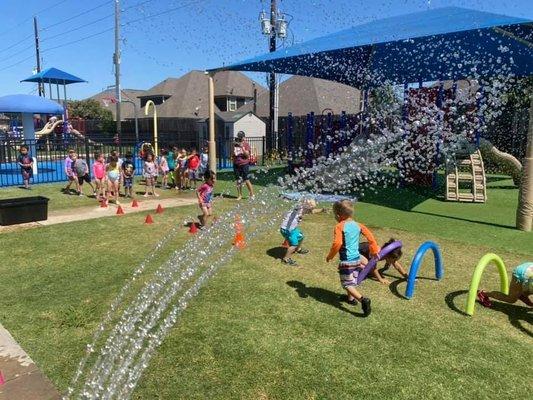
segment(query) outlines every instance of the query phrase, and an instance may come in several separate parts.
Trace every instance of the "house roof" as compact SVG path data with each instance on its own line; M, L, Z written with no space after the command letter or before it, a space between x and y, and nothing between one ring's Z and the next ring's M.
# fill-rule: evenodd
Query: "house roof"
M290 111L295 115L305 115L311 112L316 114L320 114L326 109L331 109L333 113L338 114L342 111L349 113L359 113L360 94L359 90L350 86L331 81L315 78L300 76L294 76L279 84L279 116L287 116ZM261 117L269 117L269 93L265 92L258 96L256 114ZM241 112L253 111L254 107L253 103L249 103L237 110Z
M215 96L231 96L253 98L254 94L253 92L254 84L257 89L259 94L267 91L264 87L256 83L242 73L237 71L222 71L214 75Z
M208 78L204 71L193 70L179 78L168 78L153 87L146 92L142 94L142 98L156 97L161 95L170 96L161 104L157 106L157 110L158 116L163 117L202 118L208 118ZM230 72L215 75L215 92L223 93L231 90L231 85L235 85L233 91L234 95L246 95L246 97L253 97L253 81L240 72ZM261 86L256 84L259 94L267 91ZM215 105L215 111L220 113L220 111ZM250 87L249 91L245 91L246 87Z
M112 113L115 119L116 109L116 105L109 102L104 101L110 98L115 98L115 89L108 89L90 97L89 99L93 99L98 101L102 106L108 108ZM134 89L122 89L121 91L123 99L129 100L134 102L137 106L140 118L140 100L138 97L144 93L144 90ZM132 104L122 103L121 106L121 118L124 119L134 118L134 110Z

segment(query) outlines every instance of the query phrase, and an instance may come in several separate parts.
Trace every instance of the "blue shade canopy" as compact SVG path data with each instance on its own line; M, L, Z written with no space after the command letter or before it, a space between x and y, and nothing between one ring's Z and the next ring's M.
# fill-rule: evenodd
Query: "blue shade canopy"
M64 111L63 106L56 102L43 97L19 94L17 95L11 95L0 97L0 112L11 113L27 113L58 114L62 114Z
M41 72L21 81L22 82L48 83L55 84L66 85L74 83L87 82L80 78L63 71L56 68L49 68L42 71Z
M373 21L287 48L246 60L210 71L228 70L272 72L309 76L332 80L355 86L378 86L385 83L402 83L501 76L528 76L533 74L533 21L529 20L456 7L447 7Z

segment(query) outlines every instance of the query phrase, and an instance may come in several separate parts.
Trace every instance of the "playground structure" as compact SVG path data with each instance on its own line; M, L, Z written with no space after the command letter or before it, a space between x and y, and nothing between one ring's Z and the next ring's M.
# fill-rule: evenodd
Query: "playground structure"
M509 293L509 280L504 262L499 256L493 253L488 253L481 258L474 270L469 289L466 305L466 313L471 316L473 316L474 312L477 293L482 275L485 269L489 264L494 263L498 270L500 278L500 291L507 296Z
M445 187L446 200L450 201L469 202L485 202L487 198L485 170L482 156L480 150L474 148L470 145L466 145L456 151L453 157L446 164L446 189Z

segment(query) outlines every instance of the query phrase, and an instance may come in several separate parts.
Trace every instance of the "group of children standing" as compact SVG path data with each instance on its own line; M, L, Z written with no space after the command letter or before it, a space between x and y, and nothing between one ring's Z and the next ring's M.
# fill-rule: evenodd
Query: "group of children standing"
M188 152L183 148L173 147L170 151L162 148L160 157L158 161L159 168L162 178L162 188L173 187L177 190L196 190L198 181L202 181L202 179L207 170L208 164L208 151L207 147L202 148L199 154L194 147Z

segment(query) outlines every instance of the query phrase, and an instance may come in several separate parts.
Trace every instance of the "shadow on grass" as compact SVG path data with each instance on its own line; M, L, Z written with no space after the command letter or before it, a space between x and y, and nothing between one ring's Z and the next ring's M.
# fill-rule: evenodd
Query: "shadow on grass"
M488 222L476 220L464 218L448 215L419 211L414 211L412 210L411 212L424 215L440 217L450 219L467 222L472 223L485 225L514 230L516 229L515 227L511 225L507 225L499 224Z
M389 285L389 289L393 295L394 294L397 297L404 300L408 300L409 299L399 292L398 287L401 283L406 282L407 282L407 279L402 277L394 281ZM426 277L417 277L416 280L415 284L415 288L416 288L417 283L422 280L437 281L437 279L436 278ZM386 276L392 277L391 275L383 275Z
M287 249L281 246L279 246L267 250L266 253L269 256L275 259L282 259L284 256Z
M343 305L339 298L339 294L323 288L313 287L307 287L304 283L297 281L287 281L287 285L295 289L300 298L306 298L310 297L319 302L330 305L340 310L348 313L356 317L364 318L363 313L357 313L350 310Z
M506 314L512 326L528 336L533 337L533 330L526 327L522 322L527 322L529 326L533 326L533 309L531 308L492 300L492 310ZM468 294L468 290L459 290L447 294L445 298L445 302L450 309L464 316L470 317L467 313L460 309L455 303L456 297ZM476 303L476 307L482 307L482 306Z

